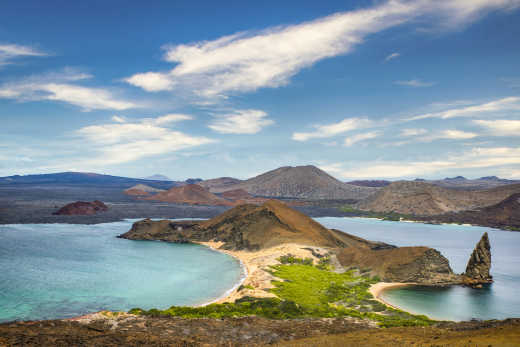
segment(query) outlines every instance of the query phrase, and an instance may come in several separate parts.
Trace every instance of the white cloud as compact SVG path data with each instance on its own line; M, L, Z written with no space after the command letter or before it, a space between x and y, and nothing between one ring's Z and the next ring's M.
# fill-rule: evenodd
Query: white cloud
M336 163L320 166L326 171L332 172L339 177L351 179L358 178L411 178L423 175L438 173L444 170L463 169L473 169L493 167L502 167L520 164L520 147L494 147L492 148L475 148L469 151L453 155L449 155L445 160L420 161L384 161L366 162L353 168L344 168L344 163Z
M155 92L168 90L172 90L174 85L174 81L170 79L168 75L163 73L149 72L145 73L136 74L128 78L124 79L124 81L130 84L141 88L149 92Z
M487 128L492 135L497 136L520 136L520 120L474 120L473 122L480 126Z
M155 119L154 123L159 125L182 121L187 120L194 120L193 116L184 114L169 114L162 116Z
M137 105L132 102L115 98L111 92L105 89L80 86L69 82L83 80L91 77L90 75L66 69L61 73L48 74L30 77L16 82L11 82L0 85L0 98L13 99L20 101L30 101L49 100L65 102L74 105L78 106L87 111L95 109L105 109L124 110L137 107Z
M438 131L430 133L425 129L418 129L411 128L407 129L403 129L400 134L401 137L410 137L414 138L414 141L425 142L430 142L441 139L461 140L474 138L478 136L476 133L468 132L452 129ZM406 144L412 141L405 141L403 142L398 142L397 145L401 145Z
M192 136L160 125L164 123L164 116L153 119L154 121L150 122L150 118L137 122L114 123L88 126L80 129L76 132L80 137L88 141L100 154L98 157L80 162L83 167L108 165L128 162L149 156L171 153L180 150L215 142L215 141L209 138Z
M374 131L370 132L359 134L346 138L345 138L344 142L344 146L345 146L349 147L358 142L359 142L378 137L381 133L378 131Z
M274 121L268 118L266 112L259 110L250 109L248 110L235 110L234 113L215 116L215 118L208 127L217 132L225 134L253 134L257 133L267 126L274 124Z
M12 60L18 57L29 56L46 56L47 54L37 50L32 47L13 44L0 44L0 66L11 63Z
M418 79L413 79L409 80L396 81L393 83L399 85L403 86L406 86L418 88L425 87L430 87L434 85L435 84L434 82L430 82L422 81Z
M428 131L425 129L408 128L406 129L402 129L400 135L404 137L408 137L422 135L427 133Z
M478 134L474 133L461 131L457 130L445 130L438 132L424 138L425 141L431 141L439 139L451 139L455 140L470 139L478 136Z
M292 134L292 139L296 141L306 141L310 139L317 138L324 138L331 137L350 131L358 129L365 128L373 124L371 121L365 118L347 118L337 123L335 123L324 125L315 125L314 127L316 130L312 132L297 132Z
M398 58L401 54L397 52L395 52L390 54L385 58L385 62L387 62L393 59L394 59Z
M124 123L126 122L126 118L124 117L119 116L115 115L111 118L111 119L116 122L120 123Z
M404 120L410 121L431 118L435 118L446 119L458 117L471 117L483 113L504 111L507 110L520 110L520 97L508 97L504 98L481 104L463 107L449 109L444 111L418 115Z
M176 64L174 68L166 72L148 72L136 74L126 79L128 83L149 91L172 90L176 88L183 91L189 89L201 96L212 97L235 92L249 92L264 87L278 87L287 84L293 75L321 60L350 52L370 35L421 18L430 23L440 23L445 29L465 24L492 10L507 10L516 7L520 4L520 0L417 0L413 1L389 0L371 7L332 15L296 25L274 27L258 32L244 32L222 37L215 40L176 45L166 47L165 60Z

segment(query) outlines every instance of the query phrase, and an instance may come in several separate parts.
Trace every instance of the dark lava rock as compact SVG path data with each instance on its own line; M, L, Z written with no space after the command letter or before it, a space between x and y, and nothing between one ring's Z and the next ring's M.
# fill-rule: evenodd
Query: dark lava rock
M99 212L103 212L108 210L108 207L102 202L98 200L90 202L79 201L65 205L57 211L52 214L54 215L93 215Z
M489 272L491 267L491 257L490 244L487 232L485 232L481 239L477 244L468 262L464 276L469 280L471 285L477 284L488 283L493 282L492 277Z

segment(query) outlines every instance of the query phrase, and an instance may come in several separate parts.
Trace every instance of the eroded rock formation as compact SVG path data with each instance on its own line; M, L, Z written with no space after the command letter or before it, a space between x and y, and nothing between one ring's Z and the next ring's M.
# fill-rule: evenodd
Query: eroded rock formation
M493 282L492 277L490 274L491 262L491 254L489 238L487 232L486 232L477 244L473 252L470 257L464 274L465 278L465 282L470 285L477 285L485 283L489 283Z

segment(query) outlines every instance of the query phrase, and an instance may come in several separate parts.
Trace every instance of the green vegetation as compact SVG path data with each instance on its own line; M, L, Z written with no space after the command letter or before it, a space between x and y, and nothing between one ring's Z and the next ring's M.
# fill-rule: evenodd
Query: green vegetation
M377 283L380 279L363 276L355 276L353 270L341 274L330 271L330 260L326 257L321 259L315 267L311 260L303 259L289 255L280 258L281 264L271 267L270 271L280 281L272 281L275 287L271 290L279 298L265 298L245 297L238 300L233 303L213 304L201 307L184 307L174 306L165 310L133 308L129 313L153 316L171 316L187 318L216 318L249 316L254 315L274 319L283 319L313 317L353 317L374 320L382 327L403 326L426 326L435 322L424 316L411 314L387 307L374 299L368 290L371 284Z

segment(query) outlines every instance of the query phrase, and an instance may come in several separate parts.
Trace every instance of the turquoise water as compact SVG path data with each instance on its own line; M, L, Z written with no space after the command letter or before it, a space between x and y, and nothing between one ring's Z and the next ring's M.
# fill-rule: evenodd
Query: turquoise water
M237 284L243 274L239 262L234 258L199 245L181 244L147 241L132 241L114 237L130 229L132 221L93 225L45 224L0 225L0 321L66 318L103 310L128 310L134 307L149 308L167 308L173 305L197 305L216 299Z
M512 317L520 317L520 296L518 292L520 285L520 232L511 232L481 227L454 225L432 225L416 223L395 222L361 218L340 218L324 217L315 220L330 228L335 228L371 240L381 241L400 246L428 246L437 249L448 259L455 273L463 273L471 253L484 232L488 232L492 250L492 264L491 273L494 278L494 283L482 289L475 289L456 286L445 288L411 287L388 290L381 295L384 300L411 312L428 315L433 318L450 320L489 319L502 319Z

